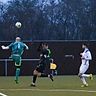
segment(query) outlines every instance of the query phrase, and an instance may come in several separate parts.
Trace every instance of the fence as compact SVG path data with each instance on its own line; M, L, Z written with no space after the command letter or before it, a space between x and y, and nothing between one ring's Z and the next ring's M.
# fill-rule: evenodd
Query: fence
M4 66L4 75L7 76L8 74L8 62L11 61L12 63L12 59L0 59L0 62L4 62L5 63ZM22 59L22 61L39 61L39 59Z
M56 63L58 67L57 70L59 75L76 75L78 74L78 70L80 66L81 62L80 57L80 52L82 52L81 44L85 42L89 43L90 47L89 46L91 53L92 51L92 55L93 59L90 63L90 67L88 71L89 72L94 73L92 74L96 74L96 41L89 41L91 42L87 41L65 41L59 42L61 41L56 42L52 41L53 42L48 42L49 46L49 48L50 48L52 52L52 56L54 60L54 63ZM37 42L27 42L25 43L29 46L29 50L24 52L23 57L21 58L23 58L21 70L21 75L32 75L32 72L33 70L36 66L38 62L38 61L39 60L34 58L39 58L39 53L37 52L37 48L40 42L39 41ZM14 64L11 59L8 59L8 58L10 55L10 50L2 50L0 47L0 75L14 75L15 69ZM9 42L2 42L1 41L0 46L3 45L7 45L11 43ZM46 70L47 72L48 70L48 66ZM34 59L31 59L32 58Z

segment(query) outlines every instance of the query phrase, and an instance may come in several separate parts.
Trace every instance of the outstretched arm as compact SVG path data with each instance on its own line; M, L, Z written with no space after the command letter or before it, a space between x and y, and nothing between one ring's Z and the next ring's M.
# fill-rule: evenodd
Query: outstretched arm
M24 44L27 51L29 48L26 44L25 44Z
M6 50L9 49L9 46L6 46L2 45L1 48L5 50L6 48Z

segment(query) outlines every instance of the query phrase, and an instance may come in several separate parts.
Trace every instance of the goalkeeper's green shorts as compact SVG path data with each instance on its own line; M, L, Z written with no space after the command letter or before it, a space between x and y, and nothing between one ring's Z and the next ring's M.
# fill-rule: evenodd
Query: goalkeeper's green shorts
M21 56L17 54L12 54L11 56L14 62L15 62L15 66L18 66L16 67L21 66Z

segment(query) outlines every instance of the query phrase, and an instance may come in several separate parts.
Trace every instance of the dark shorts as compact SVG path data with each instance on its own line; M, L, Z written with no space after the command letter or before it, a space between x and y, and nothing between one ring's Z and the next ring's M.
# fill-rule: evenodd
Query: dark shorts
M37 71L41 73L44 73L45 68L46 67L42 65L38 65L36 68L36 72Z
M21 68L21 66L14 66L17 68Z
M45 69L45 66L46 68L48 64L49 66L50 62L49 59L41 59L39 62L39 63L36 68L36 72L37 71L41 73L44 73Z

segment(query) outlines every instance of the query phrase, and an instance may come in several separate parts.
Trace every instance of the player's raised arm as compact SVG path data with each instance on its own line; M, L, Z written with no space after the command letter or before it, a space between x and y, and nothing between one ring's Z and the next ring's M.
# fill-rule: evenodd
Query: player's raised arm
M6 50L9 49L9 46L6 46L2 45L1 48L5 50L6 48Z
M25 44L24 45L27 51L29 48L26 44Z

